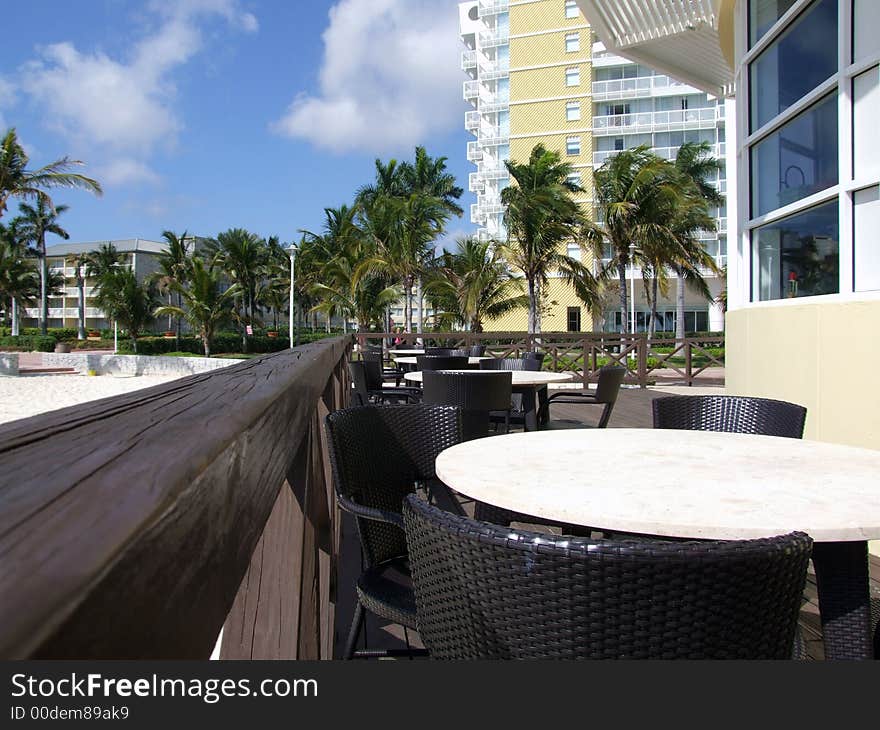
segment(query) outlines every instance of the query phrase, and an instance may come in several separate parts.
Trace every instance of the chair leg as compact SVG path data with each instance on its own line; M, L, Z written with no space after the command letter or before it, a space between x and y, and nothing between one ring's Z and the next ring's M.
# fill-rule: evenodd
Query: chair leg
M356 607L346 644L343 658L347 660L353 659L355 654L357 641L363 627L365 615L365 610L362 604L358 601Z

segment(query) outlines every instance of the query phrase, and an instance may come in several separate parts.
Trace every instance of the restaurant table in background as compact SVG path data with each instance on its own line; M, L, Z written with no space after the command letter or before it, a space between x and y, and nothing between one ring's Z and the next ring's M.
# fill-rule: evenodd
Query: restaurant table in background
M462 444L443 451L436 460L436 473L443 482L459 493L495 506L556 521L611 531L663 537L733 540L759 538L801 531L811 535L826 659L872 658L867 541L880 538L880 451L796 439L700 431L639 429L579 429L507 435Z
M418 363L418 357L414 356L411 357L407 356L394 357L394 359L399 365L416 366ZM478 365L481 360L493 359L488 356L477 356L475 357L469 357L467 362L471 365Z
M426 351L423 349L394 349L389 351L389 353L393 359L399 356L406 356L404 357L413 356L424 355Z
M522 405L525 421L524 426L526 431L536 431L538 427L537 404L537 390L555 382L567 382L571 380L571 373L558 373L542 371L512 371L512 382L513 392L522 394ZM421 370L404 374L406 381L421 383L422 379ZM497 371L461 371L470 373L477 377Z

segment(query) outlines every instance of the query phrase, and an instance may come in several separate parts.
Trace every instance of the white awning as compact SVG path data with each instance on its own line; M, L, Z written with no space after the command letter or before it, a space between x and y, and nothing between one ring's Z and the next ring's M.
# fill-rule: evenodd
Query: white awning
M646 65L714 95L723 96L731 93L733 82L732 68L722 49L719 27L723 0L577 0L580 9L609 51Z

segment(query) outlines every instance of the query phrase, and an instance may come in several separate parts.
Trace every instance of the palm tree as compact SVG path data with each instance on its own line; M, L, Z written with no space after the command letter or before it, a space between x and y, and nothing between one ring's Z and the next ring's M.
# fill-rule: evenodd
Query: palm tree
M162 232L162 237L168 245L168 249L159 254L157 258L159 270L153 274L152 278L157 284L160 293L168 296L171 305L172 284L177 283L185 287L190 266L190 252L188 248L188 238L186 230L179 236L172 231L166 230ZM175 335L176 349L179 349L180 331L180 317L175 317ZM174 288L177 293L177 307L181 308L181 294Z
M559 154L549 151L541 144L534 147L527 163L504 162L514 183L502 191L502 202L505 207L504 222L508 232L508 241L502 250L503 257L509 265L520 271L526 280L529 305L528 328L530 335L541 331L540 306L543 291L551 273L558 273L574 290L579 299L591 310L599 300L598 283L590 270L579 261L562 252L567 242L576 242L580 245L582 229L587 220L572 195L581 189L568 179L573 170L571 165L561 162Z
M236 284L221 292L223 278L222 273L211 262L205 263L200 257L193 257L188 267L187 286L176 279L168 283L170 290L177 294L182 306L167 305L158 307L153 313L155 317L170 316L185 320L198 334L203 343L205 357L210 357L212 339L217 327L230 320L232 316L235 300L240 293L240 285Z
M88 252L84 257L85 273L87 277L92 277L99 279L118 268L123 262L123 257L112 243L108 242L101 244L97 250Z
M518 308L528 306L528 298L525 294L521 279L512 277L502 260L494 242L478 240L470 237L458 240L455 251L444 250L430 274L424 291L435 300L435 312L441 310L440 314L435 314L435 322L439 319L448 325L453 324L464 326L473 332L482 332L484 322L488 319L495 319Z
M99 280L97 285L96 302L109 318L119 323L128 333L131 340L133 351L137 353L137 336L153 318L153 314L156 307L157 299L154 285L149 280L141 284L132 270L124 267L119 267L105 273Z
M46 234L53 234L67 240L70 236L57 222L57 218L69 208L65 205L53 206L48 196L38 196L34 206L24 203L20 203L19 229L23 238L35 247L40 263L41 291L40 304L41 309L40 324L41 334L45 336L47 332L48 310L48 267L46 255Z
M663 211L668 209L669 201L674 198L669 163L652 152L647 145L622 151L608 159L594 174L596 203L600 222L587 224L585 232L598 258L607 253L611 258L599 274L605 280L610 274L617 273L621 322L621 334L628 333L628 301L626 279L627 268L634 266L646 241L669 237L669 230L663 231ZM635 246L635 254L631 249L631 244Z
M218 264L231 282L239 285L238 293L241 303L241 314L239 318L242 326L242 341L243 351L248 352L246 326L255 324L256 297L258 284L262 277L266 256L266 246L260 237L243 229L231 229L218 235L216 240L209 244L209 250L213 255L213 263Z
M5 227L0 223L0 300L4 305L8 302L10 306L6 309L11 321L12 336L19 336L19 322L18 309L21 304L30 304L38 298L40 290L39 277L30 260L26 258L25 246L18 237L14 226Z
M708 210L702 210L694 217L693 208L689 214L686 208L682 210L677 225L680 241L693 255L674 266L678 277L676 316L676 339L683 339L685 335L684 320L685 292L685 282L691 284L707 299L712 299L708 286L700 273L700 267L707 268L718 276L721 272L716 263L694 236L700 231L715 231L716 221L708 215ZM701 201L707 206L721 207L726 199L711 182L723 168L723 162L711 155L711 147L708 142L682 144L676 156L675 167L685 179L684 183L689 189L689 196L693 206L698 206Z
M413 163L406 162L401 165L401 175L407 194L418 193L440 199L450 214L460 217L463 213L463 209L457 202L463 194L463 189L457 185L455 176L446 171L446 157L431 158L424 147L418 145L415 149L415 158Z
M27 169L29 158L18 140L15 128L9 128L0 142L0 219L6 210L9 198L16 197L41 201L51 209L53 203L43 189L56 187L83 189L100 196L103 190L97 181L79 174L70 172L70 168L82 165L81 161L64 157L33 171Z

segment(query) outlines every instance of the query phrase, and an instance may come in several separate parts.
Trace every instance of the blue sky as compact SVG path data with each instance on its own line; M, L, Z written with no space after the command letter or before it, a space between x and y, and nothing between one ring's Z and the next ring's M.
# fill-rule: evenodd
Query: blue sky
M473 166L464 159L468 134L463 130L457 6L450 0L121 0L33 0L4 7L5 40L0 49L0 128L15 126L36 167L66 154L89 163L83 171L103 182L106 194L99 200L79 191L58 191L52 198L71 207L60 220L75 241L138 237L156 240L164 229L210 236L234 226L292 241L300 228L320 229L324 207L349 203L357 187L371 180L374 157L411 157L414 144L424 144L432 156L443 155L464 189ZM450 223L450 237L472 231L467 215ZM462 205L467 209L474 197L466 191Z

